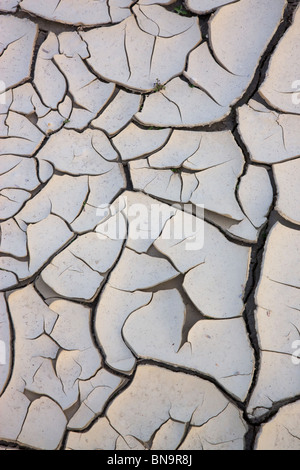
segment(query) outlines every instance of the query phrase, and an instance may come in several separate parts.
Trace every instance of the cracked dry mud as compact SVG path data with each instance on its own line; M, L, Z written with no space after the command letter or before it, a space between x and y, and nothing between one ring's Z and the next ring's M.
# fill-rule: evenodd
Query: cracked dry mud
M300 190L300 2L284 0L151 0L0 0L0 449L74 450L229 450L300 449ZM159 210L160 217L148 224L153 207Z

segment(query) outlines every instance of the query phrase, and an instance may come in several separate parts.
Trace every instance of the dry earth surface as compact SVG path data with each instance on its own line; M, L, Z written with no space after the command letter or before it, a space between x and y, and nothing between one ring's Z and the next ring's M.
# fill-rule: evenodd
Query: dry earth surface
M0 450L24 449L49 450L300 450L300 2L275 0L0 0Z

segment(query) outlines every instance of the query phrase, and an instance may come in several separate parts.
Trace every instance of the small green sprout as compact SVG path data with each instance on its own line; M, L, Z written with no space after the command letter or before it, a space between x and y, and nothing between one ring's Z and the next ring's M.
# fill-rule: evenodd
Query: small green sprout
M165 85L161 84L160 80L157 78L155 83L154 84L154 92L158 92L162 90L165 90Z
M175 7L174 10L174 12L182 16L186 16L190 13L183 7L183 5L178 6L180 7Z

